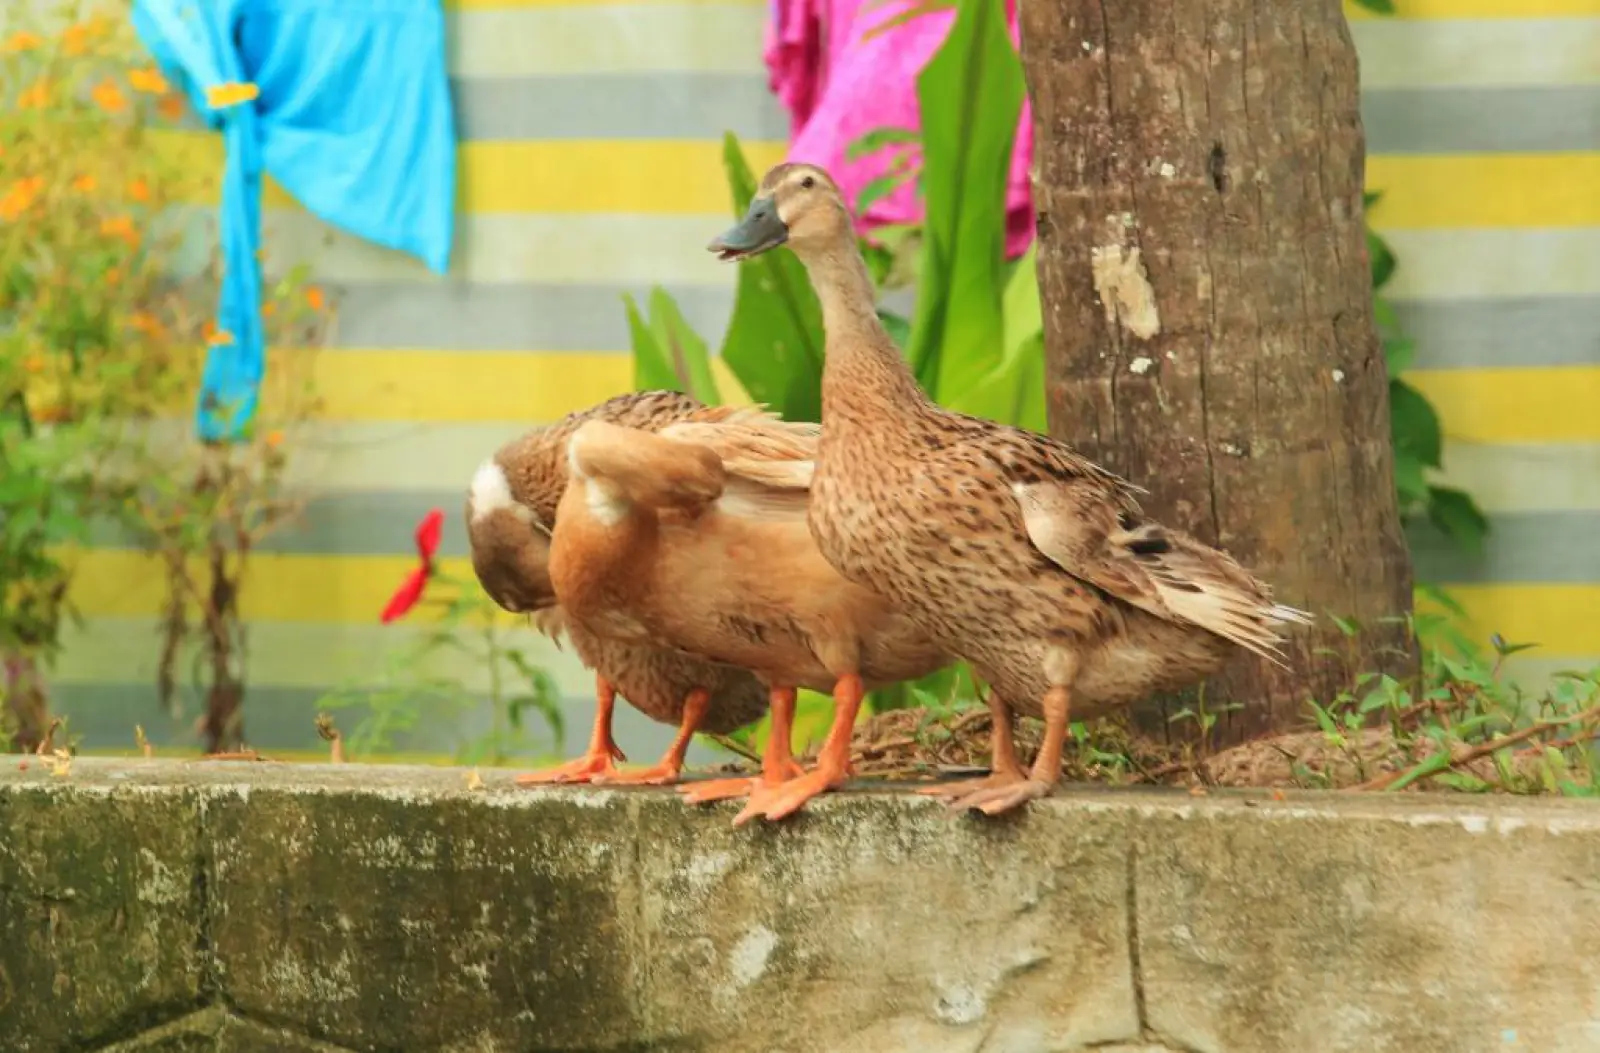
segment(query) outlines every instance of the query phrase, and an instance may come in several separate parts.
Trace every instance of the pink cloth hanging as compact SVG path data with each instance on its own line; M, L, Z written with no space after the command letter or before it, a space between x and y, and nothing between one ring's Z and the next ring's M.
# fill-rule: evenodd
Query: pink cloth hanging
M793 119L787 160L816 164L831 172L853 206L864 186L885 173L895 152L891 147L853 162L845 160L847 146L879 126L919 128L916 78L946 38L954 17L954 10L922 15L887 32L862 40L863 33L904 9L905 4L886 4L862 11L870 0L773 0L764 53L772 88ZM1014 145L1007 192L1007 256L1013 259L1026 251L1034 231L1028 170L1031 158L1031 107L1025 100ZM909 181L871 205L858 220L862 230L922 220L922 206ZM1016 0L1007 0L1007 15L1012 41L1017 41Z

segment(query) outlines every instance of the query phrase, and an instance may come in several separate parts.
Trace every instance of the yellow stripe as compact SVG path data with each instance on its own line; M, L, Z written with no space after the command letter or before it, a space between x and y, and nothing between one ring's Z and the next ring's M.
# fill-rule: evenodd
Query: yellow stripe
M722 161L722 143L715 141L636 140L469 142L459 146L458 208L471 213L558 213L727 214L732 208ZM191 171L213 173L205 188L191 200L216 203L223 153L221 138L208 132L156 132L157 147L168 154L168 160ZM787 147L783 143L752 141L743 144L748 162L758 174L780 161ZM286 190L268 178L262 202L268 208L300 208Z
M1445 432L1452 440L1483 443L1526 442L1600 442L1600 371L1598 366L1514 369L1420 370L1406 373L1404 378L1429 398L1440 415Z
M1392 15L1378 15L1349 0L1345 1L1346 16L1353 19L1447 19L1567 17L1589 17L1600 15L1600 0L1396 0L1396 13Z
M249 620L373 624L395 588L416 563L407 556L316 556L260 553L252 556L249 576L242 593L243 612ZM1453 586L1449 593L1465 606L1480 637L1496 631L1509 640L1541 643L1541 651L1557 656L1600 653L1600 629L1593 616L1600 608L1600 585L1518 585ZM72 598L85 617L156 617L160 608L160 565L141 552L98 550L81 555ZM467 559L442 559L441 571L459 580L474 580ZM411 617L425 619L431 614L420 608Z
M1452 585L1447 590L1449 596L1462 605L1468 616L1467 628L1472 638L1487 647L1490 635L1497 632L1508 642L1538 644L1537 649L1522 653L1533 657L1592 656L1600 652L1600 623L1595 622L1595 612L1600 610L1600 584L1529 585Z
M343 350L315 355L315 387L323 401L322 419L342 421L404 421L420 423L490 421L546 421L633 389L633 367L631 354L596 352L518 352L366 350ZM719 357L710 363L723 402L742 403L750 401L732 373Z
M1368 158L1367 188L1384 194L1370 215L1376 228L1527 227L1591 226L1600 224L1600 153L1576 153L1409 156L1387 155Z
M623 213L668 215L726 214L730 208L720 142L659 140L469 142L459 148L458 202L468 213ZM1367 185L1385 194L1373 212L1374 225L1387 228L1600 226L1600 153L1574 153L1411 156L1375 156L1368 160ZM215 202L222 157L221 138L205 132L162 132L156 136L161 148L190 171L213 173L208 190L194 200ZM781 142L755 141L743 144L751 166L759 175L782 158L786 148ZM286 191L269 179L263 202L270 208L298 208Z

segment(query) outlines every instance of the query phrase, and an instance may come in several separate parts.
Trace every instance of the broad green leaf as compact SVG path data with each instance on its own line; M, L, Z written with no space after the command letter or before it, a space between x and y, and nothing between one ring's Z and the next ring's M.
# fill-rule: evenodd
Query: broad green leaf
M1403 507L1426 502L1428 497L1428 486L1426 480L1424 467L1418 459L1407 451L1397 448L1394 452L1394 472L1396 488L1402 500Z
M720 404L720 398L710 366L708 350L704 341L687 322L676 303L664 289L652 286L650 302L651 326L657 345L669 364L682 390L709 405Z
M1356 5L1374 13L1382 15L1392 15L1397 11L1393 0L1353 0Z
M735 304L722 347L722 357L752 399L765 404L788 420L820 422L823 345L821 309L803 266L791 252L782 249L740 263ZM724 140L724 159L736 218L742 218L758 185L735 136L730 133Z
M906 179L905 175L892 173L880 176L868 182L859 193L856 205L857 214L865 213L872 205L894 193Z
M1383 288L1393 276L1397 264L1393 252L1385 240L1368 228L1366 237L1371 273L1371 283L1374 290Z
M1025 255L1014 263L1005 284L1002 300L1002 314L1005 345L1008 349L1015 348L1042 334L1042 309L1037 274L1036 245L1030 245Z
M1472 549L1480 548L1483 539L1489 532L1489 522L1468 493L1454 488L1433 486L1428 488L1427 498L1429 519L1443 532Z
M1002 296L1004 280L1005 197L1014 135L1025 92L1020 60L1010 38L1001 0L971 0L959 6L948 37L917 79L923 138L923 171L926 205L924 252L908 356L919 381L938 401L948 404L947 394L966 391L1001 364L1005 354Z
M1391 377L1397 376L1410 367L1415 351L1415 342L1405 338L1393 338L1382 341L1388 373Z
M914 2L893 15L870 25L862 35L861 39L865 41L915 19L930 14L958 7L957 0L914 0ZM892 0L871 0L862 10L887 6Z
M1405 450L1414 456L1426 467L1440 467L1442 439L1440 423L1433 407L1421 393L1402 380L1390 379L1390 408L1392 440L1396 450Z
M631 294L624 293L623 298L626 310L633 354L634 370L633 385L635 390L679 390L679 383L671 364L643 317Z
M892 311L879 307L877 311L879 319L891 338L899 347L904 348L910 334L910 323L906 318Z
M872 154L888 146L916 145L921 141L916 130L900 127L885 126L871 130L849 144L846 148L845 156L848 161L855 161Z

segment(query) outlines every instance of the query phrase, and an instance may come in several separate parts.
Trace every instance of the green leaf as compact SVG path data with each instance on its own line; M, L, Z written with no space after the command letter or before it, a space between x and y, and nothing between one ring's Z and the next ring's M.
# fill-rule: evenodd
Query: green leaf
M857 197L856 210L857 214L865 213L872 205L894 193L905 180L905 175L889 173L870 180L862 189Z
M885 126L871 130L852 142L846 147L845 156L848 161L855 161L877 152L887 146L896 145L914 145L920 143L920 138L916 130L902 127Z
M1397 11L1393 0L1353 0L1358 6L1377 14L1384 15L1392 15Z
M1424 467L1438 468L1441 462L1442 432L1438 417L1432 406L1421 393L1402 380L1390 379L1390 409L1392 442L1397 451L1404 450L1421 462Z
M788 250L779 250L740 263L735 304L722 347L722 357L752 399L765 404L788 420L820 422L823 343L821 309L802 264ZM724 159L736 218L742 217L757 186L736 137L730 133L724 140Z
M631 294L623 293L623 299L625 304L632 347L634 368L633 385L635 390L677 389L677 380L671 364L643 318Z
M1415 353L1415 342L1409 339L1399 337L1382 341L1386 364L1390 377L1397 376L1410 367Z
M1402 500L1402 504L1407 506L1424 503L1428 500L1428 485L1426 481L1425 470L1420 460L1408 452L1396 448L1394 455L1394 471L1396 488Z
M670 366L677 381L676 388L709 405L720 404L720 398L710 366L709 354L705 342L690 326L673 298L662 288L656 286L651 289L650 305L652 330L658 348Z
M1429 519L1444 533L1471 548L1480 548L1483 538L1489 533L1489 523L1481 510L1467 493L1458 489L1447 487L1429 486L1427 496Z
M881 307L877 309L878 316L892 340L903 349L909 339L910 333L910 324L909 320L898 314Z
M1385 240L1370 229L1366 233L1366 237L1371 273L1371 282L1374 289L1381 289L1393 277L1397 264L1395 256Z
M999 0L971 0L960 4L946 40L916 80L924 143L922 172L926 202L923 257L908 357L920 383L939 402L949 405L947 396L968 390L1005 360L1005 336L1002 303L1006 191L1015 131L1025 92L1021 63L1007 29L1004 9Z

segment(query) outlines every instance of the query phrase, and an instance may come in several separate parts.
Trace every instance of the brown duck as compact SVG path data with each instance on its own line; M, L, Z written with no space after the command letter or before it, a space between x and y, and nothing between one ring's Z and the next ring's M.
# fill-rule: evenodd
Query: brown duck
M709 246L725 260L745 259L787 244L805 265L822 306L826 335L822 431L809 506L809 526L824 557L846 578L881 593L950 654L967 661L998 695L990 704L1009 719L1008 704L1045 720L1046 738L1030 773L1022 771L997 725L993 776L945 791L954 804L995 814L1048 794L1058 780L1068 718L1091 719L1151 694L1191 685L1217 669L1237 646L1275 659L1281 624L1309 622L1306 613L1273 603L1268 589L1224 553L1146 517L1135 500L1136 488L1052 438L941 408L925 395L874 311L874 294L845 203L830 176L815 166L782 164L768 172L744 219ZM837 758L822 757L820 777L831 784L845 777Z
M752 672L772 690L774 712L791 713L796 687L833 692L835 718L817 770L775 785L787 756L769 752L762 785L737 784L718 794L752 793L736 824L757 815L779 819L843 780L834 773L847 772L850 736L864 693L871 686L920 677L948 663L945 654L915 624L874 592L841 577L820 554L806 523L817 427L750 418L715 423L685 422L667 425L654 433L595 418L582 423L567 440L569 483L558 507L549 557L550 580L566 617L622 642L660 644ZM694 800L715 791L694 787Z
M529 432L498 450L474 475L467 505L468 533L474 572L487 593L505 610L530 614L535 627L558 642L565 635L586 667L596 672L597 714L589 746L583 756L551 770L520 775L520 784L597 781L669 783L677 780L687 748L696 730L723 734L759 720L768 707L768 689L750 673L649 643L623 642L597 634L559 608L549 572L550 528L566 483L566 441L582 422L593 419L611 420L648 430L683 421L717 422L747 415L750 411L706 406L683 394L662 391L623 395ZM675 740L659 764L639 772L620 773L613 762L627 759L612 738L612 711L617 693L654 720L679 725ZM775 712L771 751L787 758L789 723ZM782 778L800 773L791 758L781 768Z

